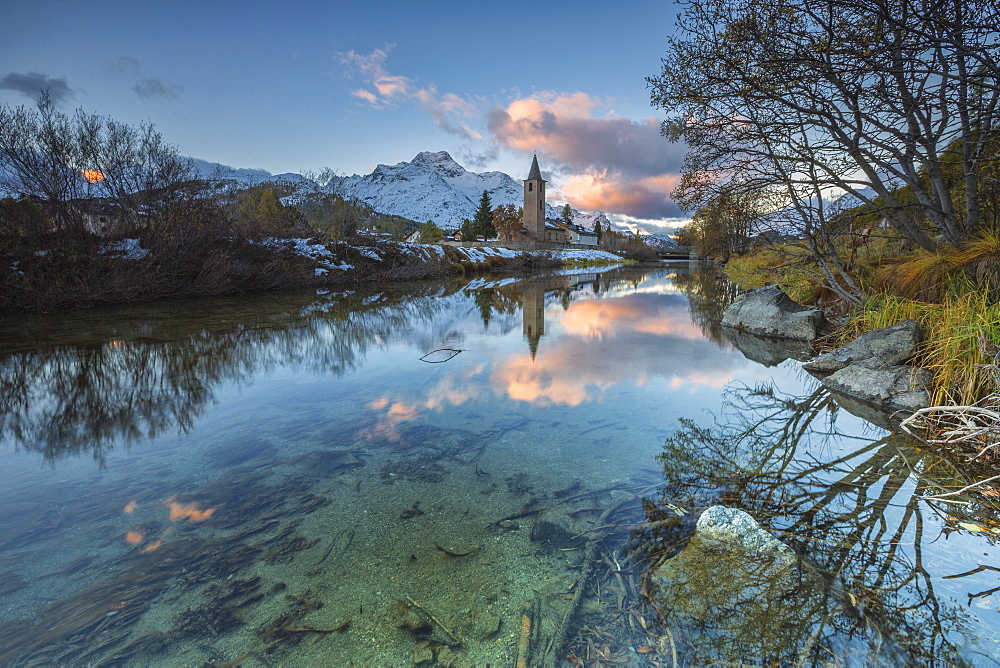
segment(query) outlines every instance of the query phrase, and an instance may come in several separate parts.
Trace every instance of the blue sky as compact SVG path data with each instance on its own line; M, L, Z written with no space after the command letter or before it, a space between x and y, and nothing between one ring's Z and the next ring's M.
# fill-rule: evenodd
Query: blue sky
M535 150L557 197L580 208L651 220L680 215L668 197L684 152L656 134L663 112L651 108L644 78L656 74L667 36L673 31L677 8L670 2L363 2L78 2L43 0L0 0L0 104L31 104L35 89L45 84L66 111L78 107L133 123L148 119L186 155L239 167L261 168L277 174L329 167L346 174L370 172L377 164L409 160L419 151L445 150L474 172L497 169L523 179Z

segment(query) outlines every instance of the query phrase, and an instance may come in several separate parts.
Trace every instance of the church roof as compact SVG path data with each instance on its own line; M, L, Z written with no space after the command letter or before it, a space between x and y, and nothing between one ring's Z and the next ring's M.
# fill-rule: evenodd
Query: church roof
M542 180L537 160L537 156L533 156L533 158L527 179L528 180L535 179Z

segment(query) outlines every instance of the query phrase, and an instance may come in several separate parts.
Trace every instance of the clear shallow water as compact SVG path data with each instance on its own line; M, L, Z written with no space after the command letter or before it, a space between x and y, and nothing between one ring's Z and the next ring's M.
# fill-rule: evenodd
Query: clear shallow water
M0 617L0 665L498 665L657 665L721 663L831 665L995 665L1000 634L995 510L985 495L964 506L921 500L929 487L966 484L951 467L841 410L793 361L769 367L751 360L725 339L717 321L733 291L710 275L683 267L488 283L435 283L355 293L275 295L18 319L0 323ZM809 563L818 579L783 597L804 612L788 622L781 601L739 598L732 565L708 555L704 571L678 589L651 582L645 572L684 549L700 511L717 503L746 509ZM773 362L765 353L737 341L753 358Z

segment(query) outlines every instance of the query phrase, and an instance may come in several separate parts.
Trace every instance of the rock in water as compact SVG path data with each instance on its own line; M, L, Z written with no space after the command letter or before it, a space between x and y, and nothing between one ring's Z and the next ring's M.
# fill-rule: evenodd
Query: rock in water
M884 328L863 334L853 341L830 352L820 355L803 364L803 368L815 374L829 374L840 370L853 363L874 360L881 366L893 366L902 364L915 356L921 340L920 327L916 320L909 319Z
M766 336L810 341L816 337L818 329L825 323L825 317L820 309L802 306L793 301L776 284L751 291L737 300L726 311L722 320L723 325Z
M921 339L920 325L914 320L906 320L888 327L866 333L849 343L828 353L818 356L803 365L804 369L820 377L822 383L836 392L871 404L884 411L910 413L929 405L933 376L932 371L904 364L916 355Z
M654 574L655 598L666 616L687 661L702 665L745 661L784 665L795 662L800 651L808 645L812 631L823 617L826 590L823 578L788 547L773 537L743 510L714 506L703 513L687 546L678 554L664 563Z

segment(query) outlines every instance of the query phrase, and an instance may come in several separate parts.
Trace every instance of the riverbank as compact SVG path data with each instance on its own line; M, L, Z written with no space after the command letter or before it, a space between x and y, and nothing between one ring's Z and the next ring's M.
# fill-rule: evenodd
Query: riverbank
M1000 442L1000 304L992 297L995 293L989 280L975 281L964 275L973 262L953 263L938 277L911 277L914 259L897 262L904 276L889 280L885 277L863 302L853 307L824 293L805 271L790 271L787 261L778 254L766 251L733 258L722 271L742 289L752 289L775 283L797 302L821 307L826 312L828 327L813 343L821 352L842 346L866 334L912 320L920 325L916 353L906 361L924 377L930 377L928 405L903 422L903 429L914 436L967 457L993 459ZM877 273L887 277L885 268Z
M167 298L244 294L299 287L331 287L369 282L413 280L486 271L524 272L566 266L606 266L626 263L623 256L603 250L519 251L497 247L464 247L400 243L376 237L359 237L349 242L324 243L310 238L213 238L202 243L166 238L109 240L93 237L74 239L49 239L49 243L32 248L10 244L0 248L0 266L10 268L6 288L0 296L0 314L69 309L144 302Z

